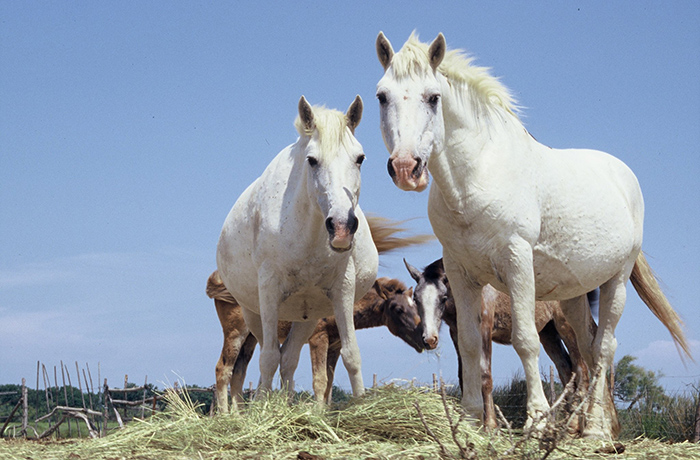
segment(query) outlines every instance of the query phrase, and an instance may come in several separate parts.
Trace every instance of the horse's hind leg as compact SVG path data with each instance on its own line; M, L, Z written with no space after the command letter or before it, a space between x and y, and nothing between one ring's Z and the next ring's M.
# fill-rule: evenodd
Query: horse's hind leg
M607 388L606 373L613 361L617 343L614 332L625 305L626 297L626 284L629 274L621 274L601 286L599 321L598 328L592 346L592 353L595 359L594 373L591 384L594 385L591 406L586 421L584 432L584 437L608 438L612 437L614 429L606 416Z

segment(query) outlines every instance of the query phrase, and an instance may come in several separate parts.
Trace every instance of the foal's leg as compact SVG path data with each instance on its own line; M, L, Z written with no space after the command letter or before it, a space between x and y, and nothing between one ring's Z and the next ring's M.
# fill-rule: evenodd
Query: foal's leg
M481 288L468 281L462 269L443 251L443 260L447 276L450 282L456 308L456 315L458 334L458 354L461 360L462 406L468 415L483 423L484 409L481 380L481 366L482 346L480 326L481 306Z
M293 322L290 332L281 348L281 361L280 372L283 387L287 390L290 396L294 393L294 374L297 367L302 347L306 343L316 327L317 321L313 321Z
M484 403L484 425L489 430L497 428L497 422L493 398L492 359L492 336L495 312L491 305L488 304L482 296L481 315L481 328L482 348L481 365L482 395Z
M332 390L334 379L335 370L338 360L340 356L340 349L330 348L328 352L326 366L327 384L325 392L324 399L329 406L332 402Z
M220 414L229 412L228 399L228 389L229 383L232 383L233 377L234 364L239 356L240 350L249 333L248 329L242 315L240 306L220 299L215 299L215 304L217 312L224 334L224 340L220 357L215 367L216 379L216 390L215 395L217 410ZM232 406L235 410L235 399ZM235 396L232 387L232 395Z
M592 353L595 359L594 374L591 384L594 385L592 396L592 404L587 417L587 422L584 432L584 437L609 438L613 436L613 429L610 422L605 415L606 395L606 373L613 361L617 343L614 332L625 305L626 297L626 283L629 275L621 274L602 285L600 289L600 306L598 327L592 347Z
M258 342L252 333L249 333L240 350L234 366L231 381L231 393L234 403L243 403L243 388L247 371L247 367L253 355Z
M329 352L328 339L328 335L325 333L314 334L309 338L309 348L311 360L312 374L312 381L315 399L317 403L321 404L325 401L328 376L327 373L327 356Z
M528 419L525 426L530 426L535 418L547 411L549 407L543 388L539 368L540 342L535 320L535 286L532 247L525 240L518 239L513 241L501 260L504 270L501 274L510 293L511 299L512 321L512 343L522 362L527 384L527 409Z

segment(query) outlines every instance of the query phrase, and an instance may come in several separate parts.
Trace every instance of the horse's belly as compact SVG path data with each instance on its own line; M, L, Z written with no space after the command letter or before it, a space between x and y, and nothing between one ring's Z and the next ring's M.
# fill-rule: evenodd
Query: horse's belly
M582 248L570 245L563 245L563 247L555 247L550 244L537 244L533 249L533 260L536 294L537 300L564 300L582 295L600 286L618 274L629 261L636 259L636 254L631 244L615 246L603 244L600 251L583 250Z
M317 320L324 317L332 316L334 313L333 306L330 299L318 288L312 288L306 290L294 293L285 299L278 308L278 316L279 320L290 321L298 321Z

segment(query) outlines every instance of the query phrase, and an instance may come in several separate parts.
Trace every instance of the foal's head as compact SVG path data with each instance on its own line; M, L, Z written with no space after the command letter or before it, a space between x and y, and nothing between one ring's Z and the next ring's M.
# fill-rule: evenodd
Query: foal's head
M413 297L413 289L407 287L400 281L396 279L380 278L375 283L373 287L383 301L380 308L382 312L382 322L385 324L392 334L400 338L420 353L424 350L422 335L423 337L421 321Z
M414 292L414 298L423 327L423 341L426 349L435 349L439 341L439 332L446 304L451 294L448 281L445 275L442 259L438 259L427 267L422 272L403 260L411 276L417 283Z
M427 165L431 154L442 149L444 130L440 74L437 70L445 55L446 45L444 37L441 33L430 46L420 43L413 34L399 53L395 53L388 39L380 32L376 42L377 53L380 61L385 70L385 75L377 84L377 96L380 106L380 126L386 146L390 153L388 164L388 171L395 184L403 190L420 192L427 187L429 180Z
M358 202L360 190L360 166L365 158L362 147L354 136L354 131L361 119L363 107L359 94L348 109L346 114L316 106L312 107L303 96L298 103L299 115L296 120L295 125L301 137L307 171L307 191L310 197L318 203L318 208L325 221L325 227L328 233L330 246L333 250L340 252L349 250L352 246L353 238L359 223L355 211Z

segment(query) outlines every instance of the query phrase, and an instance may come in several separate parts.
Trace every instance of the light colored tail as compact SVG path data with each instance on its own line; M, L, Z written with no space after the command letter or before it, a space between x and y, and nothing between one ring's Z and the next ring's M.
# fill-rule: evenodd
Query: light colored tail
M424 244L435 239L435 236L426 234L404 237L399 237L393 236L397 233L406 231L407 229L400 226L406 221L395 221L382 217L372 215L368 215L367 219L375 246L376 246L379 254L381 254L398 249L416 245Z
M694 362L689 346L686 340L683 330L683 323L679 316L674 310L663 293L654 274L643 253L640 252L635 262L631 275L630 280L636 291L639 296L652 312L666 327L669 331L682 357L681 350Z
M213 299L222 300L230 303L237 304L237 302L235 299L226 288L218 274L218 270L215 270L210 276L207 281L206 292L207 296Z

